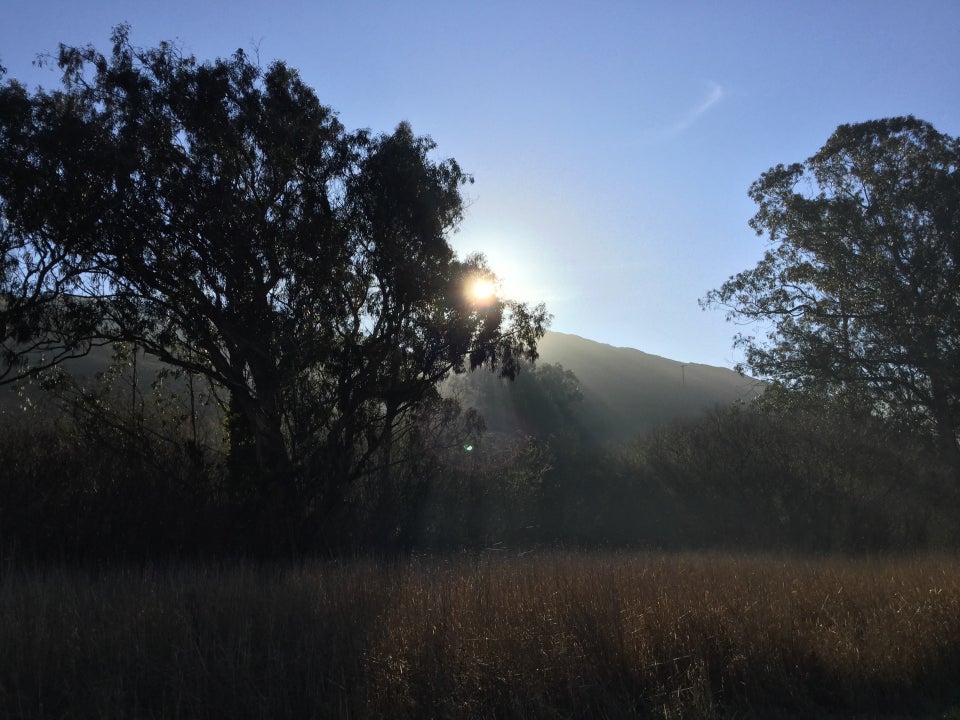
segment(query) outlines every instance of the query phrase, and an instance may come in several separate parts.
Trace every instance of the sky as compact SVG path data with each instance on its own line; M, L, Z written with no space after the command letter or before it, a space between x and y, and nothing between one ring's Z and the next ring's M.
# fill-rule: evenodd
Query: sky
M437 158L453 157L476 181L465 190L469 207L463 224L449 240L458 253L483 252L500 277L504 296L545 304L554 317L552 329L679 360L731 367L743 358L731 345L738 327L727 322L721 310L701 310L697 300L734 274L755 265L768 245L746 225L756 209L746 194L750 184L772 165L802 161L817 152L838 125L911 113L951 136L960 136L960 4L957 0L786 2L529 1L283 2L168 0L161 2L10 0L0 22L0 62L10 78L52 89L59 84L56 70L33 65L38 53L55 52L58 44L93 45L107 53L112 26L129 22L133 44L147 48L169 39L202 61L226 56L241 47L265 64L279 59L294 67L347 127L389 132L404 119L437 142Z

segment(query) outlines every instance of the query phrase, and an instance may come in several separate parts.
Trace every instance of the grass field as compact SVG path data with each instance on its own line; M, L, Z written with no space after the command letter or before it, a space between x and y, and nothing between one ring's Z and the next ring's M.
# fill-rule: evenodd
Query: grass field
M0 718L123 717L162 718L365 718L370 717L507 718L658 717L662 718L887 717L960 718L960 559L941 557L806 560L710 555L531 553L521 557L415 558L397 562L313 562L281 568L238 564L132 570L7 569L0 580Z

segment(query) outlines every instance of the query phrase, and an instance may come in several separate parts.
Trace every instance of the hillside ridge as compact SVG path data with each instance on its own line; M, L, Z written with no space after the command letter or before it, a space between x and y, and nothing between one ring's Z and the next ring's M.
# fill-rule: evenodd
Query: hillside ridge
M550 331L539 342L539 358L532 371L534 375L547 365L559 365L576 375L582 399L576 410L579 423L590 437L602 442L627 440L673 422L696 417L714 408L749 402L762 392L764 383L726 368L697 363L686 363L628 347L620 347L571 334ZM520 418L526 413L522 405L534 398L521 374L515 383L500 381L486 373L456 384L465 389L466 404L473 406L483 414L494 431L508 432L528 430Z

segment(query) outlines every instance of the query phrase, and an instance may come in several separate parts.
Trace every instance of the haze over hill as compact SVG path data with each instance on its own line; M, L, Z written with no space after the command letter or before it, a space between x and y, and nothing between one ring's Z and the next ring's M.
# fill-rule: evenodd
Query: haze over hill
M535 366L540 370L549 365L559 365L576 376L582 401L570 403L569 410L576 424L588 437L601 442L628 440L672 421L693 418L715 407L750 401L762 391L763 383L725 368L677 361L625 347L617 347L569 334L549 331L539 342L540 358ZM530 391L531 374L528 369L513 383L482 371L450 379L446 392L458 391L465 405L474 407L482 413L490 430L497 432L539 432L530 423L530 405L539 402L537 393ZM83 383L108 367L112 356L111 347L96 348L87 356L65 362L62 367ZM141 355L138 364L138 380L143 392L149 393L149 386L164 365L154 358ZM15 386L6 386L0 394L0 407L7 411L17 403Z
M558 364L576 375L583 400L572 409L585 433L597 441L615 441L626 440L670 422L695 417L715 407L750 401L762 391L763 383L725 368L693 363L684 363L624 347L616 347L566 333L548 332L539 344L538 369L550 364ZM463 383L466 403L474 406L484 414L489 428L496 431L525 430L516 405L525 401L523 375L513 384L484 375L472 377Z

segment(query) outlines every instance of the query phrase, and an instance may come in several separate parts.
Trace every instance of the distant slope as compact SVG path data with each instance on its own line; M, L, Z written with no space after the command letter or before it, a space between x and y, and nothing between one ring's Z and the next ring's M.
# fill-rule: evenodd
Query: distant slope
M540 359L536 365L559 364L577 376L583 398L577 411L579 423L588 436L601 442L626 440L675 420L695 417L717 406L728 406L739 401L749 402L762 391L763 384L725 368L676 361L628 348L616 347L568 334L549 331L539 344ZM499 404L511 405L524 401L522 389L488 376L468 379L465 400L479 409L487 418L492 430L510 431L510 418L518 416L515 410L505 412Z
M618 436L629 437L676 419L694 417L716 406L726 406L738 401L752 401L762 390L762 383L725 368L693 363L686 364L630 348L616 347L564 333L549 332L539 344L541 362L558 363L575 373L580 380L585 414L605 418L613 425L611 432Z
M91 348L88 354L61 362L60 367L82 386L90 388L97 385L97 374L109 370L114 360L114 347L109 344ZM17 411L23 402L21 394L35 401L41 401L48 395L36 385L36 379L24 381L20 384L13 382L0 385L0 415ZM137 355L137 379L140 392L145 395L149 395L151 391L151 384L158 379L162 370L170 368L155 357L141 352ZM167 378L164 382L164 388L170 391L185 387L183 381L173 378ZM132 375L131 370L127 369L125 375L126 379L120 382L129 387L129 379ZM39 358L31 358L35 363Z
M686 364L629 348L616 347L564 333L550 332L539 343L540 359L537 365L558 364L577 375L583 400L573 406L578 424L589 437L602 442L626 440L675 420L694 417L716 406L727 406L735 402L752 400L762 389L762 384L728 369L698 364ZM478 408L485 416L491 429L499 431L532 430L518 422L518 406L535 401L537 397L524 382L509 383L483 371L452 380L446 387L446 392L460 391L465 403ZM65 363L65 368L82 381L109 367L112 348L96 348L87 357ZM141 355L138 362L138 378L144 392L149 392L149 385L163 365L154 358ZM0 387L0 414L20 405L15 386Z

